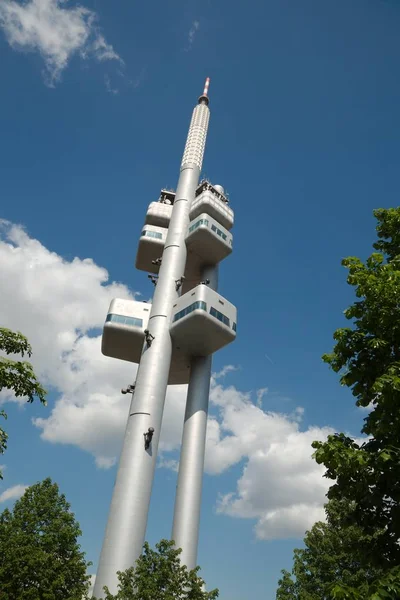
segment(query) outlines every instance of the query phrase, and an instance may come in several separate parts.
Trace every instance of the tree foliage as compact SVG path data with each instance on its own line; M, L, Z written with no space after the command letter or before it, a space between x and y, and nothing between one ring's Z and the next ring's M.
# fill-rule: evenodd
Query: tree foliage
M198 575L199 567L190 571L180 563L180 549L175 549L173 541L161 540L156 546L155 550L151 549L147 541L144 546L143 553L137 561L136 566L118 574L119 582L119 589L116 595L111 594L105 587L105 600L215 600L219 594L217 589L207 593L203 588L204 580Z
M46 404L46 392L37 379L32 366L30 362L23 360L17 360L9 358L9 356L0 356L0 390L11 390L18 397L26 397L28 402L32 403L36 396L43 404ZM14 332L5 328L0 328L0 350L7 355L20 355L22 359L26 355L31 358L32 353L32 349L26 337L19 332ZM6 450L8 436L4 430L0 427L0 455ZM1 409L0 416L7 419L5 411ZM0 470L0 480L2 475Z
M89 582L87 567L91 564L86 562L77 540L81 533L80 528L64 495L60 494L57 485L49 479L31 486L15 504L12 512L6 509L0 516L0 600L82 600L87 593Z
M339 329L334 333L335 345L332 352L323 356L323 360L339 375L341 384L351 389L357 405L368 410L362 429L364 440L361 444L343 433L329 436L326 442L313 442L315 460L327 468L325 475L334 482L328 492L328 509L347 499L352 509L338 512L336 545L343 540L347 542L352 533L359 537L359 545L348 549L348 560L360 560L360 572L348 570L339 562L329 576L331 585L326 588L327 598L357 600L399 599L400 595L400 439L400 208L375 210L378 239L373 245L375 252L364 262L354 256L341 261L348 270L348 284L354 287L356 300L344 313L352 326ZM294 579L285 571L280 583L279 600L293 599L310 600L323 597L314 589L315 597L302 587L302 576L307 572L311 542L320 548L322 556L313 562L316 585L320 585L321 574L325 576L327 567L323 562L328 556L326 542L335 539L335 529L330 529L329 512L326 527L318 523L306 537L306 550L295 550ZM366 576L365 583L358 581L359 575L365 568L372 577ZM322 534L320 539L311 539L319 530Z
M327 522L317 522L306 535L304 540L305 548L295 550L292 572L283 571L276 596L277 600L327 600L334 597L331 593L333 589L355 588L360 590L366 599L370 584L381 575L381 570L372 568L368 556L360 552L360 547L369 548L373 541L371 536L366 534L356 525L343 525L345 519L350 520L355 508L355 504L345 499L340 501L332 500L326 506Z
M314 442L316 462L326 465L326 477L335 481L328 493L328 498L339 498L344 495L356 502L356 510L352 518L368 535L379 530L381 535L374 537L374 546L371 550L371 559L376 566L389 569L400 564L400 547L398 543L400 536L400 233L400 208L376 210L378 240L373 247L380 251L371 255L365 263L356 258L345 259L343 263L349 270L348 283L354 287L357 300L345 312L345 317L353 322L353 327L336 330L334 337L336 343L332 353L323 356L324 360L341 376L341 384L350 388L356 399L357 406L369 407L370 411L364 420L362 433L369 437L360 445L344 434L330 436L326 442Z

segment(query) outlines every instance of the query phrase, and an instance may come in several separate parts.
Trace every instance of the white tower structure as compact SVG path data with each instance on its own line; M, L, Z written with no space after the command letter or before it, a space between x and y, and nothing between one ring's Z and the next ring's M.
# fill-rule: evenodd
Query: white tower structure
M121 392L133 394L93 594L102 599L104 585L114 594L118 587L117 572L134 565L143 548L163 414L167 385L189 383L184 423L172 535L177 547L182 548L181 561L190 569L196 567L200 511L212 354L236 338L236 308L217 292L218 264L232 252L232 229L234 217L223 188L204 180L199 183L209 119L208 80L193 112L186 143L176 192L162 189L158 200L149 205L140 237L135 267L148 272L156 287L152 303L115 299L111 302L103 330L102 351L104 355L139 364L136 382Z

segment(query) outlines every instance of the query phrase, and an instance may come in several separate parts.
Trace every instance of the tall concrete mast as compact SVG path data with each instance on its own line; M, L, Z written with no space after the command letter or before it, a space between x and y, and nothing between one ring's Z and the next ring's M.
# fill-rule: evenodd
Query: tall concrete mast
M172 533L176 548L182 548L181 561L190 570L197 566L197 556L199 532L204 464L209 397L212 362L212 355L193 357L191 361L191 371L186 404L175 504ZM218 282L218 265L204 267L203 274L204 280L209 280L209 287L217 292Z
M208 396L212 353L234 340L236 336L236 308L216 293L217 263L232 251L232 236L228 230L233 226L233 213L221 188L206 181L199 183L209 119L208 80L203 91L193 112L183 156L177 190L162 190L159 200L150 204L140 239L136 262L137 269L148 271L155 286L152 304L115 298L111 303L103 332L102 351L105 355L139 364L136 382L121 392L132 392L132 398L93 595L102 599L105 584L113 594L118 588L117 573L133 565L141 553L144 542L163 414L167 384L189 383L188 410L196 413L195 420L186 418L182 457L191 452L185 439L192 437L191 430L198 439L195 464L184 459L180 471L174 522L177 528L177 538L184 549L183 560L189 551L188 567L196 558L207 409L198 409L208 403ZM193 514L195 540L189 548L189 513ZM196 484L190 499L187 481L194 476ZM185 508L185 496L189 502Z

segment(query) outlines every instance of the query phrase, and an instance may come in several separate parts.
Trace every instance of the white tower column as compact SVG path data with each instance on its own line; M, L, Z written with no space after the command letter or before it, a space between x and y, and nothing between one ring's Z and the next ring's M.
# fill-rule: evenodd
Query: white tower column
M191 371L187 397L176 494L172 535L176 547L182 549L181 562L190 570L197 566L197 558L204 464L209 398L210 382L212 366L212 355L205 357L194 357L191 362ZM217 292L218 280L218 265L205 268L202 273L203 280L210 280L209 286Z
M172 352L170 329L172 308L180 294L177 283L184 274L187 254L185 240L191 202L194 198L200 175L209 120L207 86L193 112L181 166L181 170L156 288L150 314L147 338L144 345L137 375L135 391L133 395L104 539L93 594L97 598L104 598L103 586L107 586L112 594L116 594L118 587L117 571L123 571L134 565L141 553L144 541L156 461Z

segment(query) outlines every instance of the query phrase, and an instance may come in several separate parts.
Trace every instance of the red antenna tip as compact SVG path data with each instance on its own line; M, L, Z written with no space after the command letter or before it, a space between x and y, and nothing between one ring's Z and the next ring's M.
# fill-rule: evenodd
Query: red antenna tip
M207 76L205 83L204 91L203 92L203 96L209 97L208 96L208 91L210 82L210 78L208 77Z

